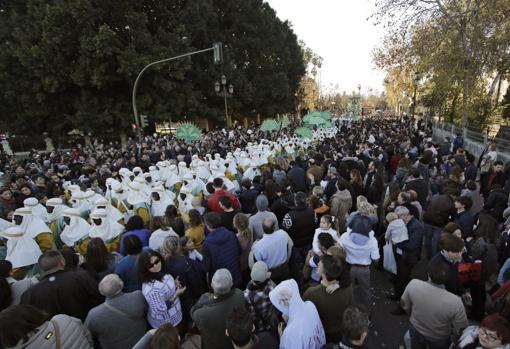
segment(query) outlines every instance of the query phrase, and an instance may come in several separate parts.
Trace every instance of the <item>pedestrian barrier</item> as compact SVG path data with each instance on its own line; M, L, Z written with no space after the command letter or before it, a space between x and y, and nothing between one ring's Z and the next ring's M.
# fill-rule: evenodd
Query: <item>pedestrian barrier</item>
M463 128L453 124L447 123L433 123L433 140L437 142L443 142L448 137L451 141L460 134L464 139L464 148L477 157L481 155L487 145L493 142L497 144L498 159L504 162L510 162L510 139L506 139L494 136L490 137L490 129L483 131L479 128L469 127Z

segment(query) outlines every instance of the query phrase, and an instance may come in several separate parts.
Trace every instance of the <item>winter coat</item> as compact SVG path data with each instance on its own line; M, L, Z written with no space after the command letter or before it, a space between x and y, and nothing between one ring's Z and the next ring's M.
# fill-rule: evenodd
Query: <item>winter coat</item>
M87 328L83 325L79 319L66 315L60 314L54 316L51 320L46 322L37 328L34 334L28 338L28 341L18 346L12 347L12 349L53 349L57 347L56 342L60 341L60 348L71 349L93 349L93 344L91 336Z
M385 234L385 238L386 240L390 240L393 244L396 244L404 241L408 239L409 238L407 228L405 222L401 219L396 219L392 221L391 221L388 226Z
M203 252L205 268L208 271L211 278L218 269L225 268L231 272L233 280L234 287L238 287L241 282L240 259L241 252L241 247L235 234L224 227L219 227L209 233L204 241Z
M306 206L293 207L284 217L282 224L283 229L287 232L293 241L295 247L300 247L311 246L316 226L316 216L314 211L311 207L304 205Z

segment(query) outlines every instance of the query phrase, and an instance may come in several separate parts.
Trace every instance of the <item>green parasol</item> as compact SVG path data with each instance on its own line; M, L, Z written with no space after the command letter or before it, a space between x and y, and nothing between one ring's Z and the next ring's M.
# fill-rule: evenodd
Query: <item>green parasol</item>
M191 143L191 142L200 140L202 138L202 134L200 129L198 127L191 123L187 122L183 122L178 125L176 129L176 138L184 140L187 143Z
M328 121L328 120L323 123L324 124L319 125L319 128L331 128L332 126L332 125L331 121Z
M265 119L260 128L263 131L271 132L280 128L280 123L277 121L273 119Z
M322 118L326 120L331 120L332 118L332 114L328 111L322 111L324 112L320 112Z
M317 111L313 111L315 112L312 112L308 114L303 117L303 122L307 123L311 118L316 117L321 117L321 113Z
M309 125L314 126L318 126L323 124L327 122L326 120L319 116L312 116L306 123Z
M305 127L300 127L296 129L295 132L297 135L303 138L306 138L311 139L312 137L312 132L309 128Z
M282 129L285 128L286 128L290 125L290 121L288 117L286 116L282 116L284 117L279 118L278 123L280 128L280 125Z

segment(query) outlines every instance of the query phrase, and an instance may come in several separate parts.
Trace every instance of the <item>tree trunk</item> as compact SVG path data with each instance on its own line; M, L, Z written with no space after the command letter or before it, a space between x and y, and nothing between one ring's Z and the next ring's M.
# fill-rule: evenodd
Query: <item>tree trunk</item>
M463 89L462 114L462 127L466 127L468 123L468 96L469 90L468 71L466 67L464 69L463 85Z
M127 138L128 138L126 133L125 132L121 132L120 134L121 146L123 147L127 146Z

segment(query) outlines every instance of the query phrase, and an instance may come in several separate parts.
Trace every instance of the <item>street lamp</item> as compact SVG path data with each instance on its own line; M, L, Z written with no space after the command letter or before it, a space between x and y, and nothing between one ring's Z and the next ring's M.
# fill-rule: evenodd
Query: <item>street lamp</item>
M231 98L233 96L234 90L234 86L230 83L227 87L227 79L225 75L221 75L221 83L218 81L216 81L215 86L215 91L218 96L220 96L224 97L225 113L225 115L227 127L229 127L231 123L229 119L228 112L227 98Z
M414 122L415 115L416 103L417 87L420 80L421 79L419 71L415 71L414 78L414 90L413 94L412 111L412 119Z

